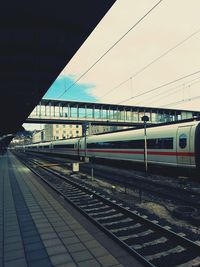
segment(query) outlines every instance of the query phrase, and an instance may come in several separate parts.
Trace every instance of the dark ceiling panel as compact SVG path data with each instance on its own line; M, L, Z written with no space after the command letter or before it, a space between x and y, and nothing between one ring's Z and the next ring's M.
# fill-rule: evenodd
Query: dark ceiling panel
M69 1L65 0L53 1L36 1L5 1L1 3L0 16L0 66L1 70L0 75L0 136L4 134L16 132L20 127L34 107L39 101L62 70L86 39L115 1L115 0L104 1L100 0L77 0Z

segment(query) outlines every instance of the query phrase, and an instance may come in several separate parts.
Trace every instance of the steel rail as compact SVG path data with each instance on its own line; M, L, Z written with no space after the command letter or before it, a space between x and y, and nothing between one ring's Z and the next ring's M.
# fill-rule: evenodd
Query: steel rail
M93 199L96 199L110 207L115 210L136 221L160 234L170 240L172 240L182 247L186 248L190 251L194 251L199 257L200 253L200 246L194 242L173 232L170 230L166 229L159 225L154 223L123 207L100 195L94 191L84 186L79 185L77 182L72 181L64 176L52 170L40 166L39 168L55 176L73 186L74 186L89 195L93 194ZM37 171L30 169L58 193L62 195L64 199L71 203L75 207L90 220L94 223L101 229L114 239L123 247L130 253L135 256L138 260L147 266L153 266L145 257L141 255L134 249L130 247L124 242L105 227L81 208L77 206L74 202L67 198L65 194L61 192L53 185L49 182L40 174Z
M137 177L137 175L131 180L130 181L131 178L126 177L130 180L129 181L120 178L114 178L102 177L105 179L111 181L120 186L126 187L127 186L132 189L137 189L143 191L141 192L146 192L155 194L159 197L176 201L177 204L177 200L181 202L181 204L184 203L184 205L190 205L195 208L199 209L200 205L200 192L196 192L186 189L181 188L177 188L174 186L162 183L158 181L153 181L146 179L143 177ZM47 160L50 160L48 156L47 155ZM58 160L56 160L56 162L61 162ZM83 168L88 168L85 166L83 166ZM167 193L166 190L170 190ZM40 158L38 154L37 156ZM95 171L98 172L98 170ZM187 198L186 196L187 193Z

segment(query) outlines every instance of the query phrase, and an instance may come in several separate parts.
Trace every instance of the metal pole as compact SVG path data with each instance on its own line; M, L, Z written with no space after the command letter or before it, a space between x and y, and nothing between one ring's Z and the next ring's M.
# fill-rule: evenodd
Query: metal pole
M85 117L87 120L87 105L85 105Z
M91 179L93 182L94 178L94 171L92 166L91 171Z
M144 156L145 170L147 175L148 169L147 160L148 162L147 155L147 139L146 128L146 124L148 120L149 122L149 118L148 116L144 116L141 118L144 123Z
M146 127L146 121L144 121L144 156L145 166L145 170L146 174L148 171L147 156L147 142Z
M95 106L93 106L92 114L92 118L95 119Z
M49 101L49 115L51 119L51 103Z
M79 106L77 104L77 120L79 117Z
M59 102L59 113L58 117L60 118L61 117L60 104Z
M39 104L39 117L41 117L41 101Z
M82 128L83 126L83 134L84 138L85 152L85 159L87 156L87 139L86 141L87 137L86 134L88 126L87 122L84 122Z

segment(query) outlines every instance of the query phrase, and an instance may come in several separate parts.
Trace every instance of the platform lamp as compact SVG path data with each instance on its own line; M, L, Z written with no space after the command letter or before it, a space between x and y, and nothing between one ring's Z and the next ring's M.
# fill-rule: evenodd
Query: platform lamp
M149 122L149 118L148 116L144 116L140 119L144 122L144 154L145 170L146 174L148 171L147 156L147 141L146 128L146 124L148 120Z

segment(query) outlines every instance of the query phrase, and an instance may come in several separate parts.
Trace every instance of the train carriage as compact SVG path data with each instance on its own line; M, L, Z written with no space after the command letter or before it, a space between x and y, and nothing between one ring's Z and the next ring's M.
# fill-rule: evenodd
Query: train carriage
M198 124L194 122L186 125L170 125L159 127L147 128L147 159L149 163L165 165L173 165L189 167L195 167L195 132ZM98 157L133 161L140 162L144 162L144 129L139 129L123 132L93 136L87 139L87 157Z
M83 137L64 140L60 140L49 142L25 146L25 149L41 152L51 152L59 154L64 154L81 158L100 158L116 160L123 160L144 163L144 129L132 129L124 131L94 135ZM151 164L155 164L188 168L200 168L200 121L191 121L189 122L179 123L147 128L147 161Z

